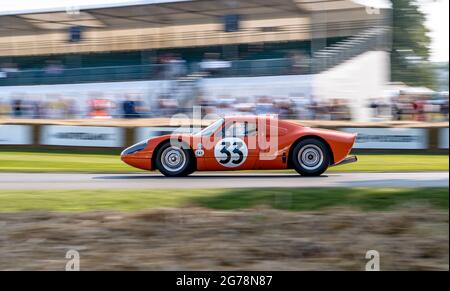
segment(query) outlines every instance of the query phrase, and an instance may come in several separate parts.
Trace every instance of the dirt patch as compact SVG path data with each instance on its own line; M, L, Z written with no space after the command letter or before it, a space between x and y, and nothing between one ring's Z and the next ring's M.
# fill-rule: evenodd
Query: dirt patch
M238 269L261 270L364 270L366 262L365 255L368 250L376 250L380 252L381 270L449 270L448 252L449 244L448 212L433 209L409 208L386 212L362 212L345 209L334 209L317 212L291 212L266 209L258 209L239 211L218 211L195 208L163 209L134 213L106 212L76 213L43 213L29 212L0 214L0 270L64 270L67 260L64 256L69 249L79 250L82 270L230 270Z

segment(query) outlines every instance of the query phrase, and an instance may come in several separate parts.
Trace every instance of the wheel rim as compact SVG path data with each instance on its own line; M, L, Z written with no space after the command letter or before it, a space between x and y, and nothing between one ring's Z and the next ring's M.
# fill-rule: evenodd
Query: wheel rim
M302 147L298 155L298 160L301 166L306 169L309 170L315 170L319 168L322 164L324 159L323 152L321 148L315 145L307 145L303 147Z
M176 172L180 170L185 166L186 162L186 156L183 150L179 148L174 147L170 147L166 149L162 152L161 159L161 163L164 168L168 171L172 172Z

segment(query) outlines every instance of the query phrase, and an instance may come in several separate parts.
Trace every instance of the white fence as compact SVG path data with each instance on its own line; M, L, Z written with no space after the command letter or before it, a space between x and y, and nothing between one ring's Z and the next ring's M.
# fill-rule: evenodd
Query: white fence
M175 131L182 133L186 133L190 131L188 128L164 127L139 127L128 129L120 127L98 126L78 126L56 125L39 125L39 131L32 130L33 125L0 125L0 145L39 145L43 146L47 145L54 146L99 147L120 148L154 136L169 134ZM354 147L356 149L364 149L371 150L375 149L392 150L418 150L434 148L437 149L449 149L449 128L437 128L437 141L431 144L430 129L426 128L340 128L341 131L358 133L358 137ZM132 130L133 132L130 137L126 135L126 130ZM35 137L36 132L40 135Z

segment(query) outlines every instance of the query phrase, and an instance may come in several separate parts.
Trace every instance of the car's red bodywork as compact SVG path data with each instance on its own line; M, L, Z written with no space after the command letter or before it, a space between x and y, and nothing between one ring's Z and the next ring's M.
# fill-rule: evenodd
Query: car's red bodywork
M196 170L201 171L253 170L264 169L283 169L292 168L289 162L292 147L299 141L305 138L311 137L322 140L328 146L331 156L330 166L337 165L343 162L349 154L356 139L356 134L323 129L310 128L290 121L279 120L272 117L260 116L254 116L250 117L231 117L225 118L222 126L217 129L212 136L200 136L193 134L173 134L154 137L149 139L145 148L137 152L125 155L121 157L124 162L134 167L145 170L155 170L154 162L155 154L159 145L168 140L175 140L182 143L191 149L195 154L198 149L203 151L201 156L196 155ZM248 147L248 153L243 163L236 167L228 167L218 162L214 151L215 145L220 137L216 139L214 135L220 135L223 129L231 123L250 121L259 124L255 134L256 143L255 147ZM262 147L262 140L272 140L272 128L276 128L276 145L271 148L266 148ZM241 139L248 145L252 142L255 143L250 137L245 136ZM259 126L262 124L266 126Z

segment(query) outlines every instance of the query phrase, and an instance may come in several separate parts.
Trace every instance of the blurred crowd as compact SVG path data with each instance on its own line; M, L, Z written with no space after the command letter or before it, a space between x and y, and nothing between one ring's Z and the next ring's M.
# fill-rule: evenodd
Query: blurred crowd
M51 93L43 98L21 94L16 94L6 101L0 97L0 117L5 118L32 118L63 119L86 118L140 118L169 117L179 113L192 114L192 107L184 108L178 99L163 95L156 98L145 98L139 94L125 94L119 97L110 98L99 92L91 92L88 97L81 100ZM201 96L194 99L193 105L202 107L202 115L213 114L221 116L236 114L277 114L280 118L287 119L314 120L352 120L351 100L343 99L319 100L312 97L290 97L278 98L270 96L243 97L235 98L228 96L224 96L217 98L208 98ZM402 95L389 98L370 99L367 104L373 121L396 120L435 121L448 120L448 93L424 97L420 96Z
M260 96L253 99L245 98L220 98L216 100L206 99L200 99L198 103L201 107L203 111L203 115L210 114L216 114L222 116L236 114L275 114L283 119L320 120L351 120L351 113L347 100L337 99L326 101L317 101L313 98L301 97L279 98L275 98L267 96Z
M369 105L374 120L382 120L388 118L395 121L407 120L431 122L436 121L449 121L449 101L448 92L443 92L425 96L406 94L399 94L398 96L394 96L388 99L376 98L370 100Z
M449 111L449 104L448 91L447 94L438 94L433 97L435 98L416 98L415 96L407 95L401 95L392 99L391 113L393 120L397 120L412 119L418 121L426 121L443 120L448 121Z
M0 91L0 117L65 119L80 118L138 118L169 117L178 113L192 113L192 106L201 106L203 114L229 115L234 114L277 114L280 118L308 120L352 120L352 114L351 107L352 101L347 99L334 99L322 100L313 96L309 97L301 97L252 96L244 97L223 96L217 97L201 96L201 89L189 88L185 97L179 94L181 85L174 81L175 86L167 92L158 96L142 96L146 94L126 94L111 96L102 92L90 92L86 98L69 97L62 94L44 94L40 96L32 96L16 92L13 96L2 96ZM370 99L365 106L370 109L371 120L408 120L425 121L448 120L448 94L437 94L415 95L400 92L394 96ZM172 53L165 53L151 59L150 63L156 65L151 72L161 79L175 79L179 78L189 80L195 87L196 77L186 78L190 71L201 72L200 77L220 75L232 66L232 62L223 59L220 53L204 53L202 60L195 64L195 68L178 54ZM287 74L301 74L309 72L309 57L299 51L292 51L286 56L290 61L291 65ZM60 60L47 60L41 70L47 75L60 75L67 69ZM20 70L17 64L9 62L0 64L0 78L14 77Z
M132 118L149 117L148 107L143 105L141 97L133 97L127 94L120 100L104 97L102 93L95 92L90 94L89 98L82 101L56 94L51 94L42 99L32 96L28 96L21 94L17 94L10 99L10 102L5 102L0 99L0 117L22 118L41 119L66 119L89 118Z

